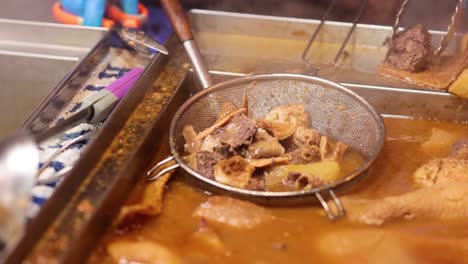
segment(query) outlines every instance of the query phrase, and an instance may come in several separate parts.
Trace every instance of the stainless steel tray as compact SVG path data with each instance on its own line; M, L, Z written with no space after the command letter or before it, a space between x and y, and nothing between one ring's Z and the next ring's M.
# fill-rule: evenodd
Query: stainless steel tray
M32 113L48 95L55 92L54 89L63 77L67 75L93 48L103 38L107 30L94 28L70 26L56 24L14 20L0 19L0 78L1 82L0 97L0 118L2 122L0 129L0 139L22 125L31 115L36 116ZM35 117L31 117L28 122L32 122Z
M25 238L10 258L9 263L22 262L53 261L57 263L81 263L98 242L103 233L108 229L113 218L135 184L142 180L153 159L158 160L168 154L167 141L167 128L176 109L198 83L189 70L189 64L182 47L173 37L166 45L171 49L167 64L153 62L137 85L105 125L110 133L99 135L94 144L88 149L86 158L79 161L76 167L60 186L30 227L30 235ZM204 56L208 59L214 80L218 81L246 74L278 71L295 72L305 72L305 68L300 61L301 47L305 46L308 34L317 25L317 21L193 10L192 21L196 29L196 38L200 40ZM463 122L468 122L468 107L465 101L447 93L407 89L398 81L392 85L383 79L381 84L370 67L381 60L373 57L368 62L358 55L346 71L365 74L366 78L355 78L354 74L340 77L342 83L366 98L386 117L427 118ZM373 35L377 44L385 38L379 32L390 28L360 25L355 33L369 36L361 41L369 41ZM334 30L332 36L323 35L320 39L327 39L343 31L342 27L349 24L329 22L327 27ZM353 43L357 43L357 39L346 47L351 50ZM363 83L367 79L372 79L373 83ZM381 56L384 51L376 48Z

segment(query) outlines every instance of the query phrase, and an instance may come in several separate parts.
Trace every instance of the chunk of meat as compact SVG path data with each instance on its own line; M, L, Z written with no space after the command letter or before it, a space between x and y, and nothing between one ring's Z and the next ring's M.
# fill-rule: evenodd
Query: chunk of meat
M205 138L204 139L201 144L200 151L219 152L221 152L223 148L223 146L219 140L210 135Z
M287 123L293 123L296 127L300 126L307 127L309 126L309 117L305 109L304 105L300 104L291 104L279 106L273 109L265 116L265 120L274 122Z
M344 197L341 199L344 206L347 210L347 217L353 221L371 225L381 225L389 221L397 219L410 219L419 218L423 219L430 218L443 220L454 219L466 219L468 216L468 182L459 182L457 183L448 183L421 188L398 196L390 196L379 200L367 199L362 199L354 197Z
M120 239L112 242L107 245L107 250L108 254L112 257L115 263L133 263L156 264L177 264L182 263L181 259L174 253L168 248L158 243L151 241L146 240L140 241L136 241Z
M202 175L210 179L214 179L214 169L215 165L224 157L222 155L216 152L204 151L200 151L196 153L196 165L195 170Z
M241 188L245 188L248 184L253 173L255 168L249 164L250 163L240 156L234 156L228 159L222 159L215 165L214 170L214 177L216 181L225 184L232 186Z
M276 138L272 136L266 131L266 130L262 128L258 128L256 132L254 137L256 141L273 140Z
M321 160L324 161L340 161L343 157L348 147L347 145L341 142L337 142L333 145L328 138L329 137L323 136L322 136L320 140L320 150Z
M191 154L197 152L199 149L201 144L197 137L197 135L192 125L188 125L183 128L182 134L185 140L184 149L187 154Z
M304 174L297 172L290 172L284 181L284 184L289 186L291 189L296 190L303 190L312 189L321 185L325 184L325 181L319 177L311 175Z
M321 137L320 133L314 129L301 126L298 126L294 134L292 136L292 141L296 146L301 147L307 146L308 147L319 146L320 141Z
M269 140L264 140L255 142L248 147L249 155L252 158L256 159L267 158L276 157L284 155L285 151L285 150L281 144L276 139L273 139Z
M392 40L391 39L389 50L387 56L386 61L398 69L410 72L418 72L427 68L431 61L432 57L431 36L425 27L421 23L396 34Z
M320 161L321 158L320 149L319 147L314 145L309 147L307 146L300 147L291 152L286 155L291 158L290 159L290 163L293 164L304 164L313 162L318 161Z
M450 158L463 159L468 160L468 138L464 138L456 141L452 146L449 156Z
M266 185L265 180L263 177L252 177L249 182L247 189L252 190L260 191L264 191L266 189Z
M414 181L419 184L423 185L428 186L435 184L440 184L454 182L468 182L468 160L463 159L447 158L441 158L439 159L434 159L418 168L413 175Z
M457 263L462 259L467 259L468 255L468 240L465 238L448 238L441 236L435 236L431 234L419 233L412 232L410 233L388 230L371 228L355 228L351 229L343 229L325 233L319 236L316 245L317 249L330 260L335 260L328 263L384 264L387 263L391 264L396 263ZM385 258L381 256L393 256L390 258Z
M258 127L259 127L268 131L272 133L277 139L281 140L289 138L295 131L297 127L297 125L293 122L284 122L272 121L264 119L258 119L256 123Z
M256 131L256 128L254 122L243 114L238 114L231 119L225 126L217 128L213 133L213 137L223 144L230 146L231 149L234 149L240 146L250 144Z
M249 202L243 201L228 197L220 196L211 196L194 211L194 216L203 218L210 222L218 223L241 229L252 229L270 220L274 219L273 215L267 211L267 209Z

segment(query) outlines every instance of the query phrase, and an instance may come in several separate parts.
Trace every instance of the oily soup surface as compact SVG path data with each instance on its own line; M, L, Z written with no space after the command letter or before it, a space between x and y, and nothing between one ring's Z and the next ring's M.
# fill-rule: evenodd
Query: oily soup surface
M404 220L398 220L380 227L373 227L351 223L346 219L333 223L326 218L320 208L309 207L269 208L265 209L274 216L273 220L265 222L250 229L240 229L217 223L208 223L209 227L216 233L223 245L223 250L214 250L190 238L200 225L200 218L194 217L193 213L200 204L207 200L208 195L192 187L176 175L167 187L161 216L150 219L140 226L130 231L118 233L110 229L90 258L90 263L115 263L106 251L106 247L110 242L120 239L128 239L132 241L153 241L168 248L188 263L376 263L389 263L393 260L402 263L434 263L449 262L458 263L468 256L468 248L460 249L459 241L468 241L468 221ZM422 146L430 137L434 129L450 133L447 141L468 136L468 125L419 120L386 119L387 137L384 149L367 178L347 192L367 198L377 198L404 193L414 188L410 175L421 165L434 158L447 156L451 144L443 142L430 147ZM135 189L134 198L141 187Z

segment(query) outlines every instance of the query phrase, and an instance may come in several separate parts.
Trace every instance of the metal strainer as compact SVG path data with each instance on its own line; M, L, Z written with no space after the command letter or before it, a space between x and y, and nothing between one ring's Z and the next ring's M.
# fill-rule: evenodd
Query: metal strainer
M382 149L385 137L385 130L383 120L370 104L353 92L338 84L320 78L302 75L288 74L268 74L245 77L217 84L198 93L182 105L176 113L170 127L170 137L169 142L172 156L160 162L148 172L149 180L155 180L167 172L176 168L181 167L192 176L193 182L200 187L213 193L224 194L268 205L282 205L302 203L317 199L324 209L330 219L338 218L344 215L344 209L341 203L333 191L336 188L341 187L359 178L364 174L375 160ZM183 159L184 143L182 132L185 125L192 125L198 132L214 124L222 104L227 101L242 102L246 94L248 99L249 114L254 118L264 117L270 110L278 106L288 104L303 104L309 116L311 126L322 134L347 144L362 155L364 162L361 166L345 177L332 183L308 190L281 192L255 191L229 186L215 181L201 175L192 169ZM182 23L178 20L185 17L173 10L182 10L178 1L168 0L162 0L162 3L191 58L203 86L207 88L211 83L192 38L185 38L178 28ZM326 201L330 197L334 202L336 210L331 210ZM166 164L175 159L177 164L162 169ZM151 176L155 170L160 170L158 174Z

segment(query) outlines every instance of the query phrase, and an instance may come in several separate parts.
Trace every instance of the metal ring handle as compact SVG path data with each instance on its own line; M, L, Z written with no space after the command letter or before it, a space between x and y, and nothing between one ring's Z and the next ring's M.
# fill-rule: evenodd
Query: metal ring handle
M320 193L319 191L315 194L317 198L322 206L328 218L333 221L339 219L345 215L345 211L343 206L341 202L336 195L332 190L328 190L328 191L337 210L336 214L333 212L327 202Z
M158 171L159 170L166 164L174 160L174 156L170 156L159 162L154 166L147 172L147 181L154 181L158 179L166 173L171 171L179 167L180 165L177 163L168 167L165 168L160 171L155 175L152 178L151 175L152 175L154 171Z

